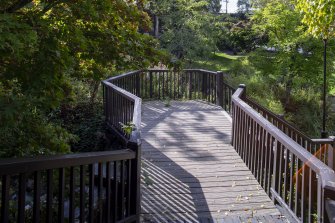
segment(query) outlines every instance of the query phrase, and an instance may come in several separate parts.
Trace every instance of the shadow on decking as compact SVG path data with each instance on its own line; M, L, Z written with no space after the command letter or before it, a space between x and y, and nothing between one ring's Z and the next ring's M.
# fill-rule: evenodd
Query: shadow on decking
M204 212L209 214L210 212L206 202L200 183L197 178L182 168L171 161L166 160L163 162L155 162L144 159L142 165L143 165L142 184L142 206L143 220L148 220L153 222L180 221L195 222L199 220L200 218L199 214Z
M212 138L222 140L222 144L227 144L230 140L230 136L212 127L206 118L213 112L217 112L221 108L214 108L212 104L209 110L207 103L199 102L198 107L194 110L191 105L186 102L172 104L173 109L164 106L162 102L153 102L145 106L142 123L143 127L142 133L144 138L143 142L142 175L142 213L143 220L155 222L177 221L198 221L204 217L210 218L211 214L201 185L197 177L189 172L184 167L196 169L201 167L199 163L211 161L214 162L219 160L210 150L201 149L202 145L205 148L210 141L205 135L211 134ZM191 113L193 120L184 121ZM203 110L200 106L204 106ZM191 135L189 130L192 130ZM200 141L199 138L203 137Z

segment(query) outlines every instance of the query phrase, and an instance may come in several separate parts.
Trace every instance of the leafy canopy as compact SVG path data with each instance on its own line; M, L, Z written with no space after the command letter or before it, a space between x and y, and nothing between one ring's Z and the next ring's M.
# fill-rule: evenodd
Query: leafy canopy
M330 38L335 36L335 0L297 0L297 9L303 13L303 17L302 22L308 26L308 32L312 34L315 37L321 37L326 40L330 39Z
M166 57L156 47L158 43L155 39L143 33L151 28L150 18L143 9L145 2L132 0L86 0L74 1L52 0L1 0L0 5L0 138L0 150L4 152L0 156L18 156L69 152L69 143L77 137L70 134L59 124L49 119L54 110L61 110L75 102L73 89L83 83L88 84L92 90L88 95L81 94L78 98L90 98L95 97L101 78L112 75L116 70L135 69L143 68L155 63Z

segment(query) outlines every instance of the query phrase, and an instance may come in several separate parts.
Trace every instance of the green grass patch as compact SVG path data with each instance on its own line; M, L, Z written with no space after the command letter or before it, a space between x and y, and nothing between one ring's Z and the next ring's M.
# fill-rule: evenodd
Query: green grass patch
M188 65L188 68L198 68L210 70L215 71L229 71L233 64L237 59L245 57L245 55L233 55L221 52L219 53L213 53L207 58L195 61Z

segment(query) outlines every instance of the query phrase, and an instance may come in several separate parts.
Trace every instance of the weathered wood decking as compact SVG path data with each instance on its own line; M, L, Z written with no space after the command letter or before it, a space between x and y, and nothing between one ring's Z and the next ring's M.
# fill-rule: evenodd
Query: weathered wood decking
M231 134L231 124L230 117L219 107L196 101L172 101L170 107L166 107L164 102L153 101L143 103L142 126L142 184L141 188L142 198L142 213L141 217L143 222L210 222L214 221L223 222L286 222L279 212L236 152L230 144Z

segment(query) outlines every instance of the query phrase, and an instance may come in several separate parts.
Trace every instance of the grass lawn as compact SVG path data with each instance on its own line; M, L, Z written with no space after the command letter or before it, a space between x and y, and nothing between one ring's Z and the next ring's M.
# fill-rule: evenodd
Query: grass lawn
M198 68L205 69L213 71L229 71L232 65L238 58L242 58L246 56L244 55L233 55L226 53L221 52L219 53L212 53L209 58L205 58L202 60L195 61L186 68Z

